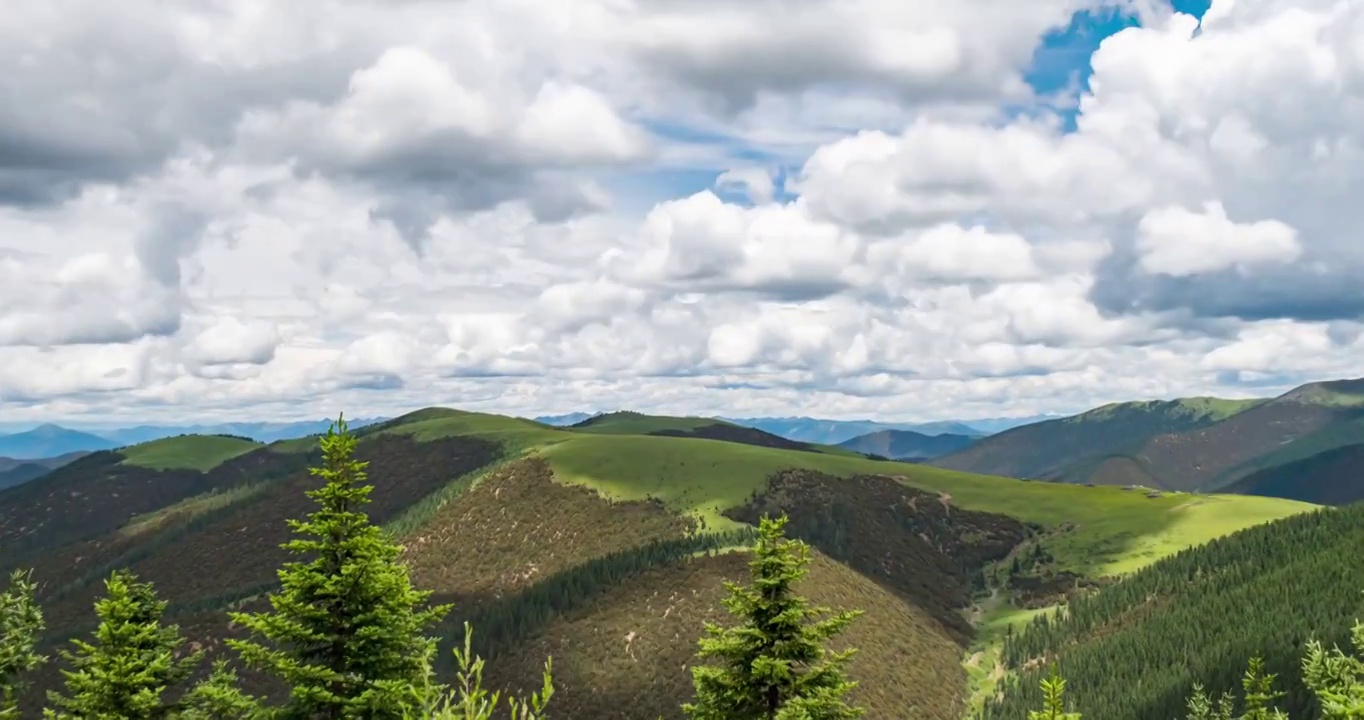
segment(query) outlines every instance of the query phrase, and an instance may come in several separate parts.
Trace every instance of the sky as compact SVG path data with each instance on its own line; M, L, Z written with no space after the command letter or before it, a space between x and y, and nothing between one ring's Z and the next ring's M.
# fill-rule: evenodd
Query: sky
M624 409L674 414L783 415L916 421L1078 411L1112 401L1197 395L1266 396L1311 380L1364 376L1364 4L1355 0L1227 0L1169 5L1163 0L648 0L183 0L8 0L0 38L0 421L199 421L387 415L432 404L522 415Z

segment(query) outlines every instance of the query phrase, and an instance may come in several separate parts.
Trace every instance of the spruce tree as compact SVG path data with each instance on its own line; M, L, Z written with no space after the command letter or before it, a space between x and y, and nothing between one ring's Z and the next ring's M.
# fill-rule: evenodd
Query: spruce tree
M321 439L323 465L309 471L326 481L322 487L307 493L319 506L305 521L289 521L296 537L281 547L303 560L288 563L278 572L282 587L268 597L272 610L255 613L229 613L232 620L252 633L249 639L228 641L249 666L265 670L287 683L292 690L287 702L272 714L282 718L335 719L347 718L398 719L411 707L412 690L428 680L427 659L436 640L422 633L448 611L448 606L423 607L431 593L413 589L406 566L398 560L401 550L361 510L373 488L365 482L365 463L352 458L356 442L342 416Z
M865 710L848 705L843 696L857 684L844 677L845 666L855 651L829 652L822 645L858 617L861 611L844 611L823 619L815 618L831 613L828 608L812 607L806 599L795 594L793 586L808 573L810 550L803 542L784 538L785 516L778 519L762 518L750 566L751 585L725 583L729 593L723 604L742 623L729 629L707 622L706 636L700 640L698 658L717 658L721 665L692 667L696 702L683 705L683 710L695 720L834 720L859 717Z
M1327 652L1318 640L1311 640L1303 661L1303 683L1318 697L1324 717L1333 720L1340 720L1364 718L1364 663L1356 656L1348 655L1337 647ZM1356 651L1364 651L1364 625L1357 622L1352 629L1352 641Z
M1049 676L1040 682L1044 700L1042 711L1029 711L1027 720L1082 720L1081 714L1066 712L1064 705L1064 691L1066 682L1060 675L1055 665L1051 666Z
M23 676L34 670L46 660L35 651L37 641L45 627L41 609L36 601L36 584L31 580L31 572L16 570L11 573L9 586L0 596L0 720L15 720L19 717L18 698L27 686Z
M175 720L242 720L257 717L261 710L255 698L242 692L239 687L237 673L221 658L215 662L211 673L185 696L182 702L182 710Z
M94 604L100 623L93 635L94 642L74 640L75 651L62 651L61 655L72 667L63 671L66 694L50 690L48 697L52 707L45 711L45 717L64 720L94 720L98 718L135 718L145 720L169 717L177 707L165 699L166 692L188 677L202 659L202 652L184 653L185 641L176 625L163 625L161 621L166 603L158 599L151 584L139 582L133 574L125 570L117 570L106 581L106 595Z

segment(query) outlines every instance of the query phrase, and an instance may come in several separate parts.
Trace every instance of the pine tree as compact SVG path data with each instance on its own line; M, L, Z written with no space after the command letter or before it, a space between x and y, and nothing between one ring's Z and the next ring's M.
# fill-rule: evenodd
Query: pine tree
M35 597L37 586L32 580L30 571L15 570L11 573L9 586L0 596L0 720L17 720L19 713L17 705L19 696L27 686L23 676L39 667L46 659L35 651L37 641L45 627L43 616Z
M683 711L696 720L836 720L860 717L865 710L847 705L843 696L857 684L844 678L844 668L855 651L827 652L821 645L863 613L848 610L817 621L816 617L831 613L827 608L815 607L794 592L793 585L807 574L811 551L803 542L784 538L785 516L775 520L764 516L760 522L759 535L750 564L751 586L726 583L729 595L723 603L742 624L725 629L713 623L706 623L706 636L700 640L698 658L717 658L720 666L699 666L692 668L696 702L683 705Z
M1081 714L1066 712L1064 706L1064 696L1065 680L1061 678L1055 665L1053 665L1048 677L1042 680L1041 684L1044 700L1043 711L1029 711L1027 720L1081 720Z
M1286 720L1286 716L1281 710L1271 707L1274 702L1286 694L1272 689L1275 675L1265 672L1263 658L1259 656L1251 657L1248 668L1243 678L1242 685L1244 693L1244 709L1243 720Z
M258 716L261 709L256 699L239 690L237 673L222 659L215 662L211 674L187 693L182 702L183 711L177 716L177 720L242 720Z
M106 595L94 604L100 623L93 635L93 643L78 639L73 641L76 651L62 651L62 656L73 668L64 671L66 695L52 690L48 694L49 702L57 708L45 711L45 717L75 720L103 718L132 718L151 720L170 716L177 707L163 698L166 692L189 676L202 659L202 652L185 653L182 648L186 642L176 625L161 625L166 603L157 599L152 584L139 582L133 574L125 570L117 570L106 581Z
M282 546L305 561L287 563L278 573L283 587L268 597L273 610L256 613L229 613L232 620L252 633L252 639L228 641L249 666L264 669L285 681L292 688L288 702L274 713L277 717L338 720L342 718L401 718L411 704L412 688L425 682L430 671L425 662L436 640L422 635L424 628L440 619L450 607L422 607L432 593L413 589L406 566L399 561L401 550L359 509L369 502L372 486L365 483L365 463L352 459L356 440L341 417L321 440L323 465L310 471L326 481L322 487L307 493L320 506L304 521L289 521L296 537Z
M1352 720L1364 718L1364 663L1357 657L1346 654L1338 647L1327 653L1319 641L1313 639L1308 645L1303 662L1303 682L1318 698L1324 716L1332 720ZM1357 652L1364 652L1364 624L1356 622L1352 630L1352 642Z
M1187 702L1187 711L1186 720L1233 720L1233 707L1234 699L1230 693L1225 692L1215 701L1205 690L1204 686L1200 683L1194 683L1193 691Z

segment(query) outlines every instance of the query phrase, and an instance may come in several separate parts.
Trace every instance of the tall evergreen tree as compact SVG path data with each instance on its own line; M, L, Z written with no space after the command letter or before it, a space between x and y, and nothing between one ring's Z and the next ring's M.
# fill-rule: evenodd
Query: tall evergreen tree
M45 627L43 616L35 597L37 587L28 571L16 570L11 574L9 587L0 596L0 720L15 720L19 717L18 698L27 686L23 676L34 670L46 660L35 649L37 641Z
M759 534L750 564L751 585L725 583L730 595L723 601L730 613L742 621L737 627L726 628L707 622L706 637L701 638L698 658L717 658L721 665L692 667L696 702L683 705L683 710L695 720L837 720L860 717L865 710L848 705L843 696L857 684L845 678L844 669L855 650L828 652L822 644L841 631L862 612L844 611L823 619L815 618L831 613L828 608L815 607L794 592L794 585L807 574L811 551L803 542L784 538L785 517L760 520Z
M165 699L166 692L189 676L202 659L202 652L184 653L185 640L176 625L163 625L161 621L166 603L158 599L151 584L138 582L133 574L125 570L117 570L106 581L106 596L96 602L95 609L100 623L93 635L94 642L73 640L76 650L61 653L73 668L64 671L66 694L50 690L48 697L52 706L45 713L45 717L64 720L90 720L114 718L133 718L147 720L169 717L177 707Z
M309 470L326 481L321 488L307 492L320 506L303 521L289 521L296 537L282 546L303 561L286 563L279 572L282 588L268 597L273 610L256 613L229 613L233 621L251 631L252 639L228 641L249 665L275 674L292 688L288 701L274 713L277 717L338 720L342 718L400 719L410 706L413 687L423 685L430 673L425 661L436 641L423 635L424 629L444 616L449 606L423 607L431 593L412 588L407 567L398 560L401 550L360 510L368 501L373 486L366 484L365 463L352 458L356 442L342 416L321 440L323 465Z

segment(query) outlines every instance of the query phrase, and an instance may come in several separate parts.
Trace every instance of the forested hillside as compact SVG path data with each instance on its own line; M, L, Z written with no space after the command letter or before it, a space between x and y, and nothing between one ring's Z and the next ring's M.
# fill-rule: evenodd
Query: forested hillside
M809 576L798 588L815 602L866 611L835 645L862 649L848 664L850 698L874 717L897 717L909 706L922 718L957 720L1007 672L991 670L1011 619L1111 583L1113 577L1229 532L1310 510L1313 506L1270 498L1168 494L977 476L866 458L831 446L782 444L761 431L698 419L619 414L579 428L558 429L513 418L431 408L360 430L355 451L374 487L365 513L404 548L400 556L416 587L453 606L430 630L440 649L432 667L446 677L465 621L478 628L471 648L489 660L488 683L522 694L536 689L544 657L556 658L555 705L565 718L676 718L694 691L687 668L707 621L723 621L724 583L744 580L746 551L763 516L789 516L788 533L813 547ZM288 558L289 521L306 513L319 480L308 470L320 461L317 437L261 445L239 437L183 436L88 456L36 482L0 493L6 568L30 567L47 626L37 647L50 654L95 627L91 611L115 571L129 570L168 603L164 615L211 658L232 658L229 645L246 637L226 611L263 612L266 595L281 589L276 571ZM288 688L253 669L242 669L234 683L273 702ZM24 706L35 712L46 691L62 684L61 662L40 667Z
M1251 529L1181 553L1141 571L1115 585L1076 600L1058 614L1040 616L1005 640L1003 658L1007 668L1019 674L985 712L986 720L1015 720L1042 701L1039 683L1053 661L1067 681L1074 707L1087 718L1126 718L1156 720L1181 717L1194 682L1201 683L1216 694L1238 688L1248 657L1262 655L1267 671L1278 675L1286 695L1281 705L1297 720L1321 718L1318 706L1302 683L1301 662L1305 641L1314 638L1348 647L1349 629L1364 613L1364 504L1306 514Z

